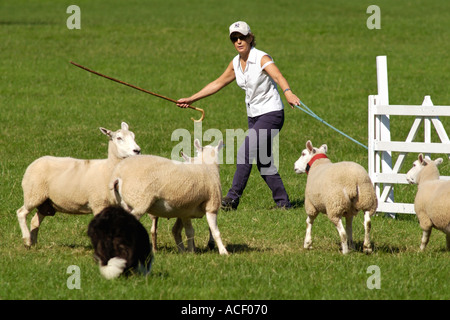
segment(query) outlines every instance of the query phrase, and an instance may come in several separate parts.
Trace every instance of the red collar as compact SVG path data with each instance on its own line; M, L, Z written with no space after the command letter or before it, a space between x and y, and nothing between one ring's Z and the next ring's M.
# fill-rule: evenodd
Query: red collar
M314 162L319 159L324 159L324 158L328 159L326 155L327 154L320 153L318 154L316 154L308 163L306 167L306 173L309 174L309 171Z

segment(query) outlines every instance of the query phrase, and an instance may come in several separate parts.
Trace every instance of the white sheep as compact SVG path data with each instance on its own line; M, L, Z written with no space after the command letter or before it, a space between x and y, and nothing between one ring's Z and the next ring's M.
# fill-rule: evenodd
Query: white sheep
M41 223L46 216L52 216L57 212L77 214L99 213L103 208L115 203L115 198L111 196L108 186L113 168L123 159L140 153L140 147L136 144L134 132L129 131L128 123L122 122L120 129L114 132L101 127L100 131L109 138L108 159L85 160L63 157L44 156L31 163L26 170L22 182L24 197L24 205L16 211L25 246L29 247L37 242L38 231ZM27 226L27 215L37 207L37 212L31 221L31 233Z
M181 218L177 218L175 223L172 229L172 233L175 240L178 244L180 251L184 251L184 245L182 242L182 235L181 235L183 227L183 223ZM152 248L155 253L157 250L157 232L158 216L154 216L150 214L152 221L151 233L152 237ZM194 163L195 159L185 154L181 150L181 157L185 160L184 164L189 164ZM208 246L211 250L214 249L214 239L212 235L210 228L209 230L209 235Z
M414 203L415 211L423 232L420 249L424 251L430 238L431 232L433 227L446 233L447 250L450 250L450 181L439 180L439 171L437 167L443 162L443 158L439 158L434 161L423 157L423 154L419 154L418 159L414 162L413 166L408 172L406 176L408 182L412 184L417 184L418 188Z
M118 201L123 207L139 219L146 213L153 216L169 218L180 218L188 239L188 251L195 251L194 236L194 230L191 223L191 219L206 216L212 235L218 247L220 254L229 254L222 242L219 230L217 226L217 216L221 203L221 188L218 163L219 151L223 145L222 141L215 147L210 146L202 147L197 139L194 143L198 154L192 163L185 163L150 155L142 155L126 159L117 166L113 173L110 186ZM175 230L173 234L179 250L184 250L181 240L176 238L179 233ZM176 224L177 228L181 228L181 224Z
M377 206L377 198L371 181L365 169L357 163L351 162L343 162L333 163L326 157L327 147L324 143L320 148L313 148L311 141L307 140L306 149L302 151L301 157L295 162L294 169L297 174L307 173L308 175L305 191L305 209L308 216L306 221L307 227L304 245L304 249L311 249L311 235L312 225L319 212L327 214L328 218L333 222L337 229L341 239L342 253L346 255L349 251L348 247L353 248L352 233L352 218L357 215L360 210L364 210L364 219L365 235L363 252L368 253L372 252L370 240L371 216L375 213ZM343 228L342 217L346 217L346 229Z

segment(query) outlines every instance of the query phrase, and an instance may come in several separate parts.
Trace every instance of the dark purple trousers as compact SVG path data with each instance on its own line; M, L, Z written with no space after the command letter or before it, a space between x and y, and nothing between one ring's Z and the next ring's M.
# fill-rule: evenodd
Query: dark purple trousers
M232 186L228 192L227 197L235 200L241 197L246 186L252 169L253 160L256 160L257 167L261 176L271 190L273 199L278 206L285 206L289 204L289 198L285 189L281 178L274 164L272 150L272 146L273 138L278 134L282 127L284 122L284 110L267 113L256 117L248 117L248 122L249 130L244 142L238 150L236 170L234 176Z

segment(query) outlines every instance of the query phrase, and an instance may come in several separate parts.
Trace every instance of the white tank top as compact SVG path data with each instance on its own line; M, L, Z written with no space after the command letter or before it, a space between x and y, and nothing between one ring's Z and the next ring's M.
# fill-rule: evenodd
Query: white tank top
M250 51L245 70L242 71L239 54L233 60L233 65L237 83L246 93L245 101L247 108L247 115L250 117L255 117L269 112L281 110L284 108L281 98L278 92L276 82L263 70L266 66L274 62L271 60L261 67L261 61L262 57L268 54L253 47Z

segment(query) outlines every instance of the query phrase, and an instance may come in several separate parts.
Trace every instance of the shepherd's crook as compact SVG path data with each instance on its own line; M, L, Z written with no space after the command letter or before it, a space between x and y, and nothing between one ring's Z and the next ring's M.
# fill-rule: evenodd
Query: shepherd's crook
M155 96L172 102L177 104L177 101L173 99L157 94L130 84L122 81L102 74L83 66L71 61L70 62L70 63L80 68L97 75L108 79L119 83L130 87L141 91ZM189 106L189 108L193 109L202 113L202 115L199 120L195 120L194 118L190 118L195 122L199 122L203 121L205 114L203 109L192 106Z

